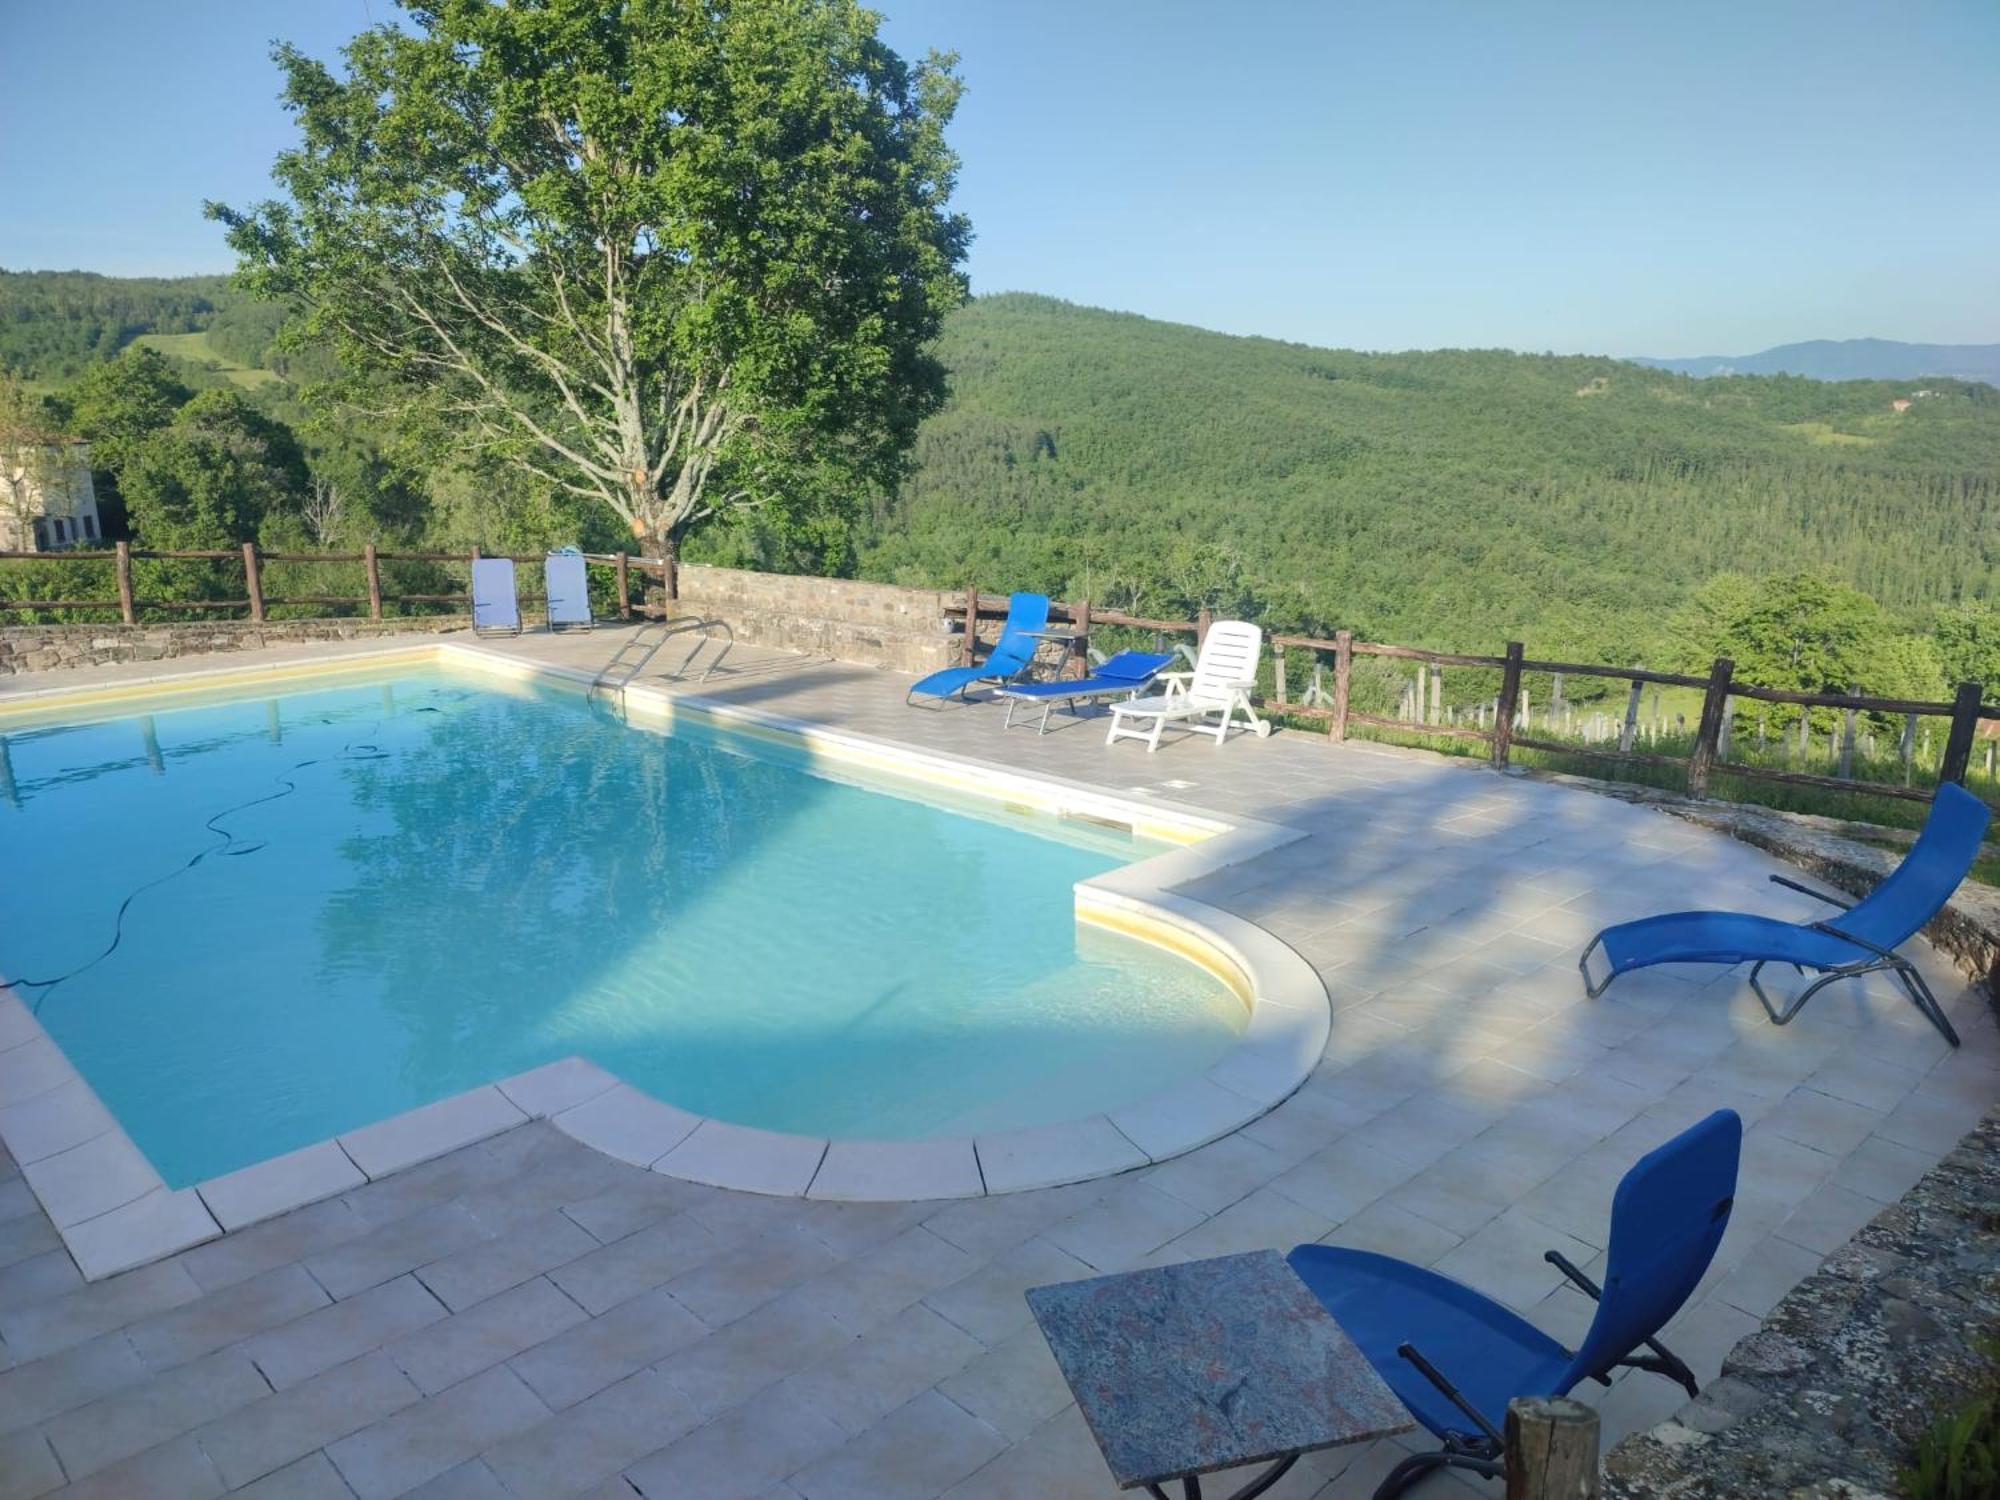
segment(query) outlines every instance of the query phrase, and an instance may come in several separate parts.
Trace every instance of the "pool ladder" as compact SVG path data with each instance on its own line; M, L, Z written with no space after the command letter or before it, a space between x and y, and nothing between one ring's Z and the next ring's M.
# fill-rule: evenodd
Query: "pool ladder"
M717 629L723 636L719 649L694 680L702 684L722 664L734 643L732 628L722 619L686 615L661 617L648 620L626 640L593 681L590 690L607 689L621 692L649 666L655 656L676 636L693 633L694 645L673 672L666 674L675 681L684 681L711 637L703 632Z

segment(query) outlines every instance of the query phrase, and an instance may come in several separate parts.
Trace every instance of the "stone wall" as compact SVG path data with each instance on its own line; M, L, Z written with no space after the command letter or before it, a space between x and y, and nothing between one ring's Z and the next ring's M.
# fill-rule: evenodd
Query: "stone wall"
M946 626L940 593L892 585L687 565L681 568L675 613L711 615L726 621L739 641L900 671L922 673L957 662L961 636Z
M0 627L0 675L168 659L186 656L246 650L288 643L436 633L464 628L468 622L463 615L444 615L390 620L332 619L124 626L104 624Z
M936 591L845 580L770 574L695 565L680 569L680 596L672 613L710 616L726 622L738 641L918 674L957 662L961 644L959 632L945 621L943 597ZM0 674L162 659L283 643L459 629L468 623L462 614L375 622L355 619L217 622L150 625L0 626ZM658 603L657 585L648 596Z
M1758 1331L1739 1342L1723 1362L1721 1375L1666 1423L1617 1444L1604 1462L1606 1500L1721 1500L1725 1497L1783 1497L1792 1500L1879 1500L1900 1492L1896 1477L1933 1423L1961 1408L1992 1359L1984 1344L2000 1322L2000 1113L1994 1111L1898 1203L1886 1209L1785 1297Z

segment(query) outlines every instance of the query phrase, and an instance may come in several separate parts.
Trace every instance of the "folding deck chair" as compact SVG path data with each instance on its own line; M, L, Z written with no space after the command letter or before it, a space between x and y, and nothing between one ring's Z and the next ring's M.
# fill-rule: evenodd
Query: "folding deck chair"
M1843 909L1840 917L1795 924L1753 914L1707 911L1676 912L1604 928L1586 948L1578 964L1589 998L1596 998L1623 972L1662 963L1753 963L1750 985L1775 1025L1786 1025L1815 993L1839 980L1877 971L1893 972L1918 1011L1955 1047L1960 1040L1916 966L1893 950L1912 937L1941 910L1976 861L1991 814L1984 802L1954 783L1938 787L1924 828L1905 859L1864 899L1854 904L1773 873L1771 881ZM1821 975L1783 1006L1775 1003L1760 983L1761 970L1771 962L1791 963L1802 973L1812 969ZM1600 981L1590 979L1591 952L1601 947L1609 968Z
M1614 1194L1604 1284L1600 1287L1556 1250L1543 1257L1598 1305L1592 1324L1573 1353L1498 1302L1436 1271L1371 1252L1308 1243L1291 1251L1289 1263L1415 1417L1441 1441L1441 1449L1406 1457L1375 1489L1375 1500L1389 1500L1433 1470L1449 1466L1493 1478L1503 1474L1503 1426L1509 1401L1516 1397L1564 1396L1586 1378L1608 1385L1614 1369L1625 1367L1665 1375L1695 1395L1699 1388L1688 1366L1659 1343L1657 1335L1680 1310L1709 1267L1727 1227L1736 1187L1743 1126L1735 1111L1721 1109L1643 1157L1625 1175Z
M1037 726L1038 734L1046 732L1050 712L1059 707L1081 718L1080 706L1119 697L1136 698L1177 656L1173 653L1149 653L1125 650L1107 659L1083 678L1037 683L1011 683L998 689L999 696L1009 702L1003 728L1010 727L1015 709L1024 704L1042 704L1042 714Z
M517 597L514 562L508 558L476 558L471 564L472 622L476 635L503 634L520 634L522 630Z
M592 630L594 625L589 598L586 563L582 553L567 549L549 553L545 560L545 577L548 630L553 633L571 629Z
M1017 592L1010 597L1009 611L1000 637L985 660L977 665L941 669L913 683L906 693L906 705L921 696L941 701L955 694L962 699L970 687L981 682L1008 682L1025 675L1033 663L1040 642L1039 633L1046 629L1050 600L1043 594ZM975 622L967 620L967 631L973 633Z

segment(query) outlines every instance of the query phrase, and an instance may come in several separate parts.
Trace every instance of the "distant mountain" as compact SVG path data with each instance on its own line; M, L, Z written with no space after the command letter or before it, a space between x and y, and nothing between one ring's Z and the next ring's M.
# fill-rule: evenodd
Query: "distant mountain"
M1877 339L1819 340L1785 345L1744 356L1705 356L1679 359L1632 357L1629 362L1698 377L1790 374L1831 381L1864 379L1909 380L1930 376L1952 377L2000 386L2000 344L1968 345L1919 344Z

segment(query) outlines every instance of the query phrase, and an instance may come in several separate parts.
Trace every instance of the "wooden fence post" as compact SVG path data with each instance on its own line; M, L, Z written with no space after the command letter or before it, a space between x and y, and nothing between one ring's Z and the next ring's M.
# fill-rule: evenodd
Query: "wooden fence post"
M1285 646L1280 642L1274 642L1273 647L1274 671L1274 687L1273 702L1275 707L1282 712L1288 703Z
M1204 643L1213 620L1212 610L1204 607L1198 611L1196 621L1197 649Z
M115 543L116 575L122 620L125 625L136 624L136 617L131 566L131 551L129 541L120 540Z
M368 594L370 618L379 621L383 616L383 609L379 561L376 544L371 541L364 545L364 562Z
M977 625L979 605L979 591L977 583L968 586L965 603L965 626L962 647L962 664L969 667L975 665Z
M1335 676L1332 712L1328 737L1335 743L1343 742L1346 736L1351 684L1353 636L1351 630L1341 629L1335 633Z
M246 541L242 546L250 615L252 622L264 622L265 610L256 543Z
M629 555L622 550L615 557L616 583L619 617L625 621L631 618L631 608L629 582Z
M1635 678L1630 685L1624 718L1619 732L1618 749L1621 754L1630 754L1634 747L1638 727L1642 682Z
M1963 783L1966 777L1974 738L1978 728L1983 690L1982 684L1974 682L1960 683L1955 697L1949 732L1940 769L1940 781Z
M1091 601L1085 598L1072 610L1072 624L1078 633L1074 648L1064 665L1065 674L1074 677L1088 677L1092 671L1089 656L1089 636L1091 627L1092 609Z
M1687 775L1687 791L1690 798L1706 797L1709 777L1714 764L1725 707L1729 697L1733 665L1730 658L1715 659L1710 673L1694 743L1689 756Z
M1856 710L1850 707L1844 711L1841 738L1839 747L1837 775L1843 778L1851 778L1853 774L1853 763L1856 744L1857 720ZM1861 695L1860 684L1852 684L1849 691L1857 697Z
M1520 691L1524 645L1515 640L1506 644L1501 690L1496 710L1491 751L1491 763L1495 769L1504 769L1508 764Z
M1505 1421L1505 1500L1595 1500L1601 1493L1599 1457L1600 1419L1595 1409L1573 1399L1517 1397L1510 1401Z

